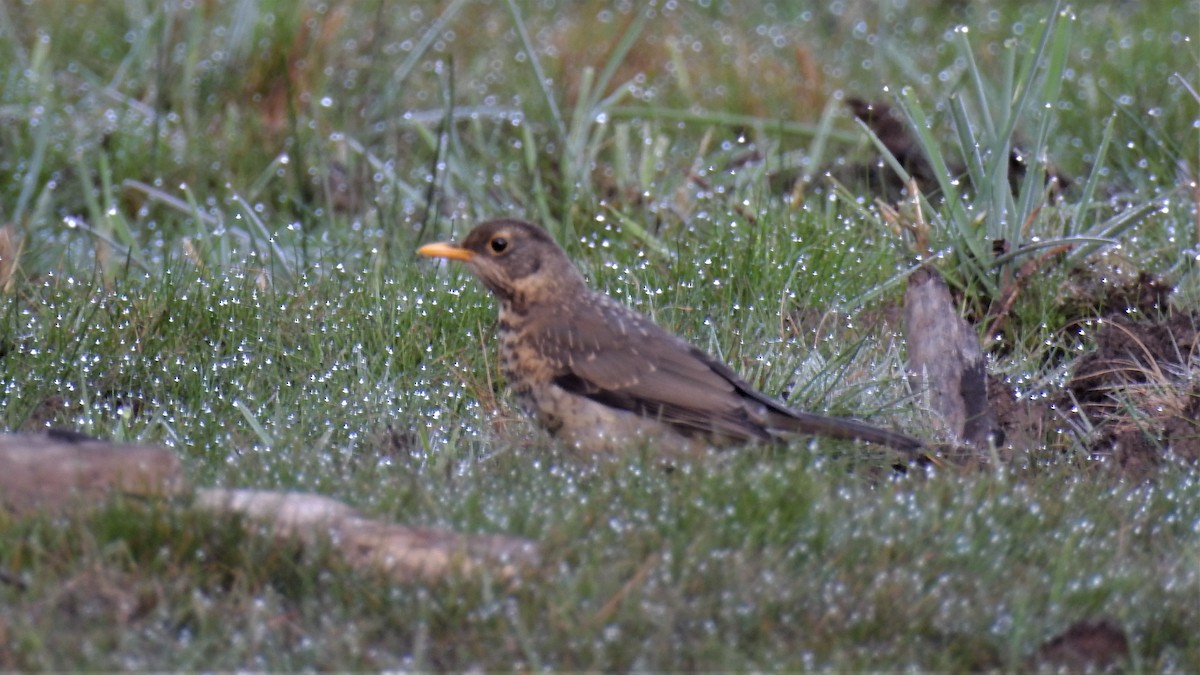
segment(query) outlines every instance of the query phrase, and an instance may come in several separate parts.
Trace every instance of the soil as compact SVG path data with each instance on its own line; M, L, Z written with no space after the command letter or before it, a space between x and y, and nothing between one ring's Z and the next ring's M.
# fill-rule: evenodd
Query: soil
M1047 428L1052 424L1052 411L1046 407L1026 399L1018 399L1012 388L1008 386L999 378L989 374L987 381L987 397L998 427L1007 447L1016 448L1033 448L1044 442Z
M1120 668L1129 658L1129 641L1123 629L1113 620L1101 619L1096 621L1081 621L1072 625L1062 633L1052 638L1042 645L1027 665L1030 670L1051 670L1073 672L1096 671L1107 671Z
M1200 381L1197 375L1200 364L1199 315L1177 312L1161 318L1134 319L1118 315L1102 324L1096 335L1096 350L1079 361L1066 389L1079 405L1080 411L1096 429L1093 454L1112 457L1121 468L1138 471L1151 468L1170 455L1191 461L1200 460Z
M1170 285L1144 272L1124 284L1087 283L1085 274L1075 276L1062 307L1082 320L1100 316L1094 350L1076 361L1064 390L1043 404L1016 399L1008 387L998 380L989 381L989 401L1012 447L1035 447L1044 441L1049 426L1061 423L1062 411L1069 411L1077 428L1091 430L1086 442L1090 456L1125 472L1141 475L1172 457L1192 462L1200 461L1200 357L1200 313L1169 306Z

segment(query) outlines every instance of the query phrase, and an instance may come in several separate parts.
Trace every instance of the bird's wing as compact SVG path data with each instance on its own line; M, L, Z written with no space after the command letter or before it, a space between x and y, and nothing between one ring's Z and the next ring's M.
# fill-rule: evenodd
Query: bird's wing
M661 420L685 434L714 433L741 440L770 438L761 421L766 410L751 416L757 397L747 400L745 390L754 390L723 365L694 347L608 297L596 293L594 303L588 303L587 311L572 311L571 321L548 321L533 332L540 344L541 352L559 365L559 374L554 383L567 390L607 405Z

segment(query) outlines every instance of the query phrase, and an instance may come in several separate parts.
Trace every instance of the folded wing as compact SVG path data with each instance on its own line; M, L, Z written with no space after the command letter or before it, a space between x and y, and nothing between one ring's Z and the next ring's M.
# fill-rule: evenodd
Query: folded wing
M661 420L686 435L713 433L735 440L770 439L763 422L767 411L759 402L746 399L744 391L754 391L726 367L689 344L665 331L646 318L603 296L597 296L602 311L596 314L583 313L569 321L548 322L536 331L543 353L559 363L561 373L554 382L564 389L610 406Z

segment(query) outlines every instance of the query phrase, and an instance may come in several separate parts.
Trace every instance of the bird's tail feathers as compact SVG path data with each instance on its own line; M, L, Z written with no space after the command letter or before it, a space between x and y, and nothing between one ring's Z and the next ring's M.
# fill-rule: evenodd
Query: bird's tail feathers
M787 415L778 413L770 415L770 428L785 432L798 433L869 442L909 453L916 453L925 445L920 439L898 432L878 427L857 420L829 417L791 409Z

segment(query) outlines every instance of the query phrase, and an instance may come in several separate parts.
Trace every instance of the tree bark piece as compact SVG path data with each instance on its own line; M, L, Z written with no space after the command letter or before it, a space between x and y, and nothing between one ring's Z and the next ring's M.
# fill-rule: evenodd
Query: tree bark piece
M19 515L38 510L57 512L83 505L97 505L114 493L142 496L171 496L180 494L187 489L179 459L174 453L164 448L114 443L88 438L81 435L61 432L53 435L16 434L0 436L0 510Z
M976 333L972 326L955 311L948 287L937 271L925 265L909 276L905 299L905 317L909 372L918 388L927 392L930 407L942 417L955 440L983 448L1003 444L1003 436L988 400L985 363Z
M447 530L411 527L367 518L342 502L316 494L251 490L205 489L197 491L197 507L214 512L240 514L271 529L277 535L314 543L324 534L351 564L358 568L382 571L399 581L423 580L430 581L454 575L485 576L509 580L538 565L540 558L536 545L527 539L500 535L469 535Z

